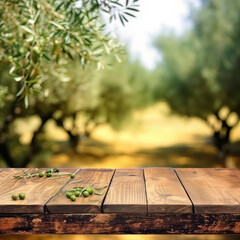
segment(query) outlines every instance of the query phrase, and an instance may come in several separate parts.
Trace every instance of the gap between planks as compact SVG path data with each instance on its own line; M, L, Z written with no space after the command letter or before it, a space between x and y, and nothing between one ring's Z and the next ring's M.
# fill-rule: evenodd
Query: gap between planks
M144 171L146 190L148 205L148 213L192 213L192 204L182 185L177 176L173 168L145 168Z
M240 173L239 169L208 168L180 168L175 170L176 171L183 184L191 199L193 203L195 213L227 213L225 214L234 213L240 213L240 205L238 199L240 199L240 193L239 195L240 187Z
M18 168L8 168L0 172L1 177L0 178L0 194L1 198L0 207L0 212L3 213L43 213L45 210L45 205L52 195L59 191L59 188L69 180L69 176L63 176L56 180L53 178L41 178L37 177L28 179L14 179L13 176L22 173L22 169ZM12 201L11 195L15 192L21 192L26 194L27 196L24 200L18 201ZM25 170L29 173L43 171L46 169L44 168L29 168ZM77 170L77 168L64 168L64 170L74 174ZM62 170L62 168L59 169Z
M71 177L56 193L52 196L50 198L44 205L44 212L50 213L49 212L49 211L47 207L48 202L50 202L54 196L55 197L68 183L72 181ZM79 168L74 174L76 175L80 172L81 168Z
M106 197L108 193L113 179L116 171L116 169L114 169L114 171L110 181L109 185L105 194L103 200L101 204L101 213L103 213L103 205L105 201Z
M192 213L195 213L194 205L192 200L186 189L181 180L178 174L177 173L175 168L174 167L174 171L176 175L179 180L179 181L181 184L184 190L192 204Z
M106 213L147 213L147 205L146 198L145 185L143 169L137 168L124 168L122 169L116 169L116 170L104 202L103 205L103 212Z
M69 181L46 205L47 208L50 213L101 213L102 209L103 200L109 187L111 181L115 170L113 169L90 168L80 169L80 170L73 181ZM97 195L93 194L87 198L81 197L77 198L76 201L72 201L65 196L65 191L72 189L74 187L87 187L92 184L94 184L94 187L100 187L107 186L107 188L97 191L103 195ZM76 180L80 180L84 180L80 183L75 182Z
M103 212L106 213L157 213L192 213L193 208L192 203L187 194L173 168L143 168L133 169L129 168L127 169L117 169L113 177L107 194L103 203Z

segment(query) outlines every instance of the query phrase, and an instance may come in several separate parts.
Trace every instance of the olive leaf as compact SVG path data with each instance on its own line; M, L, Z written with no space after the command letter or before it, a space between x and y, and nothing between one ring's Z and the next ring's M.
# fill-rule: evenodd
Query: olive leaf
M102 13L105 12L110 20L115 19L117 14L119 14L119 21L124 25L128 20L125 15L132 17L136 16L130 12L138 12L137 1L127 1L124 6L120 0L107 0L101 1L91 0L87 1L57 0L46 0L42 1L36 0L25 0L23 1L0 1L0 46L1 52L0 57L0 61L8 60L11 70L17 66L20 75L13 75L13 70L10 71L12 79L16 81L15 85L18 86L18 81L27 89L16 96L17 100L23 100L27 108L31 103L27 97L38 87L42 91L41 80L46 74L44 69L51 65L54 71L60 64L61 60L70 62L81 57L81 63L83 70L88 63L98 63L103 61L104 54L99 55L94 53L93 49L98 45L103 51L106 49L105 54L114 54L123 50L121 45L115 38L107 33L108 28L107 24L102 24ZM30 73L37 64L38 70L34 76ZM31 84L25 84L31 81L35 81ZM86 52L92 54L85 54Z
M93 192L93 194L98 195L102 195L104 194L96 193L98 192Z
M107 187L109 186L107 185L103 187L98 187L96 188L95 186L94 190L101 190L106 188Z

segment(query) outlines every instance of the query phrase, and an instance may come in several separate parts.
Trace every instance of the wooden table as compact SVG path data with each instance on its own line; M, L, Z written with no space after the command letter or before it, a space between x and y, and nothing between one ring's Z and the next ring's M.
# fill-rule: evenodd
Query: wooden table
M59 170L76 174L74 180L67 176L48 178L42 178L36 177L28 179L16 179L12 176L22 174L22 169L0 169L0 234L7 234L128 234L240 234L240 169L181 168L177 169L167 168L121 169L82 169L72 168ZM96 187L109 186L100 192L104 195L92 195L87 198L80 197L74 202L65 197L65 191L80 185L88 186L94 183ZM12 201L11 196L14 192L18 193L22 192L26 194L25 200ZM24 169L29 173L39 171L44 171L44 169ZM81 179L85 180L81 184L73 182Z

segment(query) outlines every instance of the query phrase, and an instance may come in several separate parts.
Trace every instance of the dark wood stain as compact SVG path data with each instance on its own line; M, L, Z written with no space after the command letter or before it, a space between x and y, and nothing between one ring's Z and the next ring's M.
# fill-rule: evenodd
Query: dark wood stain
M115 214L27 214L18 216L14 215L0 215L0 234L80 234L240 234L240 214L187 214Z

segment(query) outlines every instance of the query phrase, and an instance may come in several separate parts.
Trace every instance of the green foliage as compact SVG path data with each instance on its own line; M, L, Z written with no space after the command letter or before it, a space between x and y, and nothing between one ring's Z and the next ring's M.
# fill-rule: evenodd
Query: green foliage
M117 129L121 128L122 124L126 123L126 120L129 120L130 115L135 109L140 108L146 106L149 102L148 95L150 91L150 87L149 74L146 70L139 62L132 63L125 60L122 64L116 65L112 68L108 70L103 72L103 74L99 76L99 92L97 104L92 109L92 111L97 113L96 117L100 118L104 117L105 118L104 122L110 124L113 128Z
M159 97L167 102L173 111L175 113L188 116L189 117L196 116L207 120L208 115L221 107L218 101L214 101L219 97L217 92L211 86L211 79L204 78L202 75L204 73L202 55L202 51L200 46L197 41L197 39L192 36L188 35L180 39L173 36L169 37L162 37L159 46L162 52L164 60L160 72L161 76L161 80L157 89L157 97Z
M0 109L4 107L5 103L5 100L7 96L8 90L9 89L5 86L0 86Z
M85 134L90 134L92 130L99 125L109 123L114 129L119 129L129 118L133 110L145 106L150 103L150 95L151 88L149 78L149 74L143 66L139 63L132 63L125 60L119 64L115 64L107 69L100 71L96 71L94 67L87 67L84 71L79 68L78 62L65 68L68 70L65 74L69 78L65 81L49 81L43 85L44 93L38 99L36 103L30 103L34 106L38 105L42 109L38 112L52 112L58 124L70 131ZM73 120L81 124L77 126L73 123L68 127L64 127L69 123L69 119ZM52 80L55 77L51 76Z
M240 51L239 40L240 42L240 31L239 27L240 21L239 16L240 6L240 2L236 1L227 3L224 0L218 1L208 0L210 1L203 1L203 9L195 20L195 30L197 38L201 41L206 55L204 59L206 65L208 65L208 71L215 75L212 78L212 85L221 97L218 97L218 101L221 101L223 105L227 106L230 110L230 112L237 112L240 116L240 107L239 103L240 97L237 90L240 86L239 73Z
M92 0L88 1L78 0L5 0L0 2L0 109L0 155L9 166L25 166L38 156L42 151L43 141L42 134L47 121L52 120L68 134L71 143L75 147L82 135L89 136L94 129L100 124L109 123L115 128L119 128L121 124L139 104L130 99L136 94L129 77L130 71L127 64L120 68L125 72L125 77L116 79L115 74L121 76L119 70L115 67L111 70L102 71L114 57L119 61L119 54L123 53L123 48L113 34L106 32L107 28L103 20L103 14L108 17L110 22L114 19L118 20L124 25L138 10L137 0L127 1L111 0ZM28 121L37 116L38 122L32 129L28 144L22 140L23 133L18 127L20 122ZM143 67L138 67L144 72ZM28 108L24 109L23 105Z
M156 46L163 56L163 61L159 67L161 81L159 81L156 93L157 99L161 99L167 102L174 113L190 117L194 116L202 119L207 122L214 132L214 136L217 140L216 144L219 149L222 149L223 145L228 143L231 129L238 123L240 114L240 93L239 95L240 82L239 78L240 48L239 42L240 38L239 19L240 3L236 1L227 2L223 0L202 0L200 9L193 12L192 20L193 28L182 36L167 35L161 36L156 42ZM235 113L235 119L232 118ZM225 110L225 114L221 113Z
M32 92L41 90L42 83L46 81L46 71L55 72L58 66L64 64L70 60L79 59L82 67L91 62L97 62L99 68L104 67L103 56L107 55L111 53L116 54L122 49L117 40L112 37L110 33L106 33L106 24L103 24L101 17L102 12L107 13L110 21L118 16L123 25L128 20L126 16L134 16L131 12L138 12L137 0L132 1L128 1L123 5L117 0L92 0L88 1L78 0L43 0L39 1L35 0L4 0L0 2L0 64L7 62L10 66L9 73L11 78L15 80L18 87L17 95L18 99L24 98L25 106L28 107L28 96Z
M1 112L0 119L0 154L8 165L18 167L25 166L35 159L41 159L40 154L46 154L45 151L49 152L50 144L43 134L45 125L51 120L55 125L65 131L68 136L71 147L76 148L80 140L89 136L99 126L103 124L108 124L117 130L124 126L130 120L131 114L134 110L146 106L151 103L151 90L152 92L151 74L138 62L133 63L122 57L123 61L103 70L96 71L95 66L88 66L83 70L79 61L73 61L70 65L67 61L63 68L59 67L58 72L50 72L45 76L50 79L42 83L42 90L38 95L29 95L29 108L24 110L22 101L16 102L14 97L17 90L13 81L9 81L8 75L1 72L3 76L2 81L11 91L13 97L7 101ZM27 143L22 141L23 137L25 133L20 126L25 122L29 121L34 118L38 121L30 130L31 136ZM108 62L114 62L112 57ZM44 151L44 145L48 146Z

